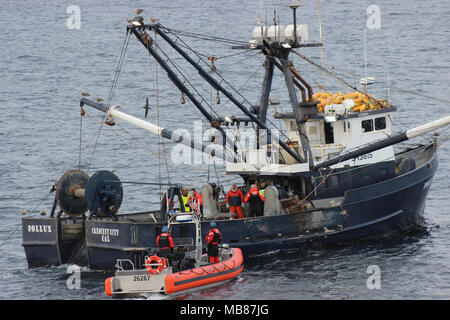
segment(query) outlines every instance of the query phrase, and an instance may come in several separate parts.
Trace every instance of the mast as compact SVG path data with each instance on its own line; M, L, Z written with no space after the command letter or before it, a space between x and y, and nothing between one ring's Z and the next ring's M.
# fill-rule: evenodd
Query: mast
M303 162L309 162L310 167L314 165L313 162L310 146L308 138L303 134L302 130L303 124L309 119L304 111L304 110L299 104L296 93L293 80L293 76L289 66L288 56L290 50L280 48L280 54L279 59L281 63L283 73L285 77L285 81L287 86L290 99L295 117L300 138L303 151Z
M262 123L266 124L266 118L269 101L274 69L274 65L273 60L266 57L265 64L265 72L262 89L260 104L258 111L258 118ZM259 149L260 138L260 134L259 130L260 128L258 125L257 130L257 136L258 138L257 142ZM267 144L270 144L270 135L267 138Z

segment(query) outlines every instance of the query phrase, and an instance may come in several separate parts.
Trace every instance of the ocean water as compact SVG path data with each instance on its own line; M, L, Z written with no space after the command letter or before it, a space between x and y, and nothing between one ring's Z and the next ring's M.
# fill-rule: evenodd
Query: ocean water
M82 268L80 289L68 289L68 265L28 269L21 241L20 211L26 209L29 216L39 216L39 210L50 211L53 200L49 190L65 171L79 167L90 174L100 169L114 170L122 180L176 182L199 185L208 179L221 182L227 188L233 182L239 182L239 176L224 176L222 164L178 165L170 161L177 158L172 143L158 144L158 139L140 129L118 122L113 130L103 126L97 139L103 113L86 107L88 115L82 119L81 160L79 164L80 136L79 91L89 92L91 98L102 97L106 102L110 94L125 36L126 18L134 16L134 8L143 8L146 21L152 16L168 28L247 42L260 12L260 1L117 1L21 1L3 0L0 11L0 130L0 299L107 299L103 285L108 273ZM450 231L450 203L448 195L450 184L450 147L447 141L438 150L439 166L427 200L424 226L392 235L332 246L273 252L246 260L246 266L239 278L225 286L188 295L182 299L450 299L449 249ZM396 132L448 114L448 102L433 99L449 100L450 66L449 48L450 28L450 3L446 1L320 1L324 48L301 49L303 53L355 85L364 74L364 28L373 27L371 5L379 9L379 24L367 31L367 75L376 77L376 83L369 90L382 99L388 96L398 110L394 118ZM179 93L132 35L129 42L112 101L124 111L142 118L146 96L150 102L149 120L167 128L193 130L194 122L202 117L190 103L181 106ZM234 49L228 44L183 37L187 45L203 57L214 56L219 57L215 64L226 80L251 103L256 103L261 90L263 55ZM122 213L158 207L161 189L144 185L126 185ZM211 107L220 114L240 114L223 96L220 106L215 103L216 96L182 60L174 57L173 61L183 70ZM294 64L317 91L319 82L328 91L346 90L342 85L293 55ZM297 11L298 23L308 23L310 40L319 41L319 30L317 1L307 2ZM264 1L263 20L272 23L273 11L284 26L292 21L286 1ZM269 110L269 114L290 108L282 76L277 73L273 87L274 95L280 99L281 105ZM371 289L367 285L372 265L380 269L380 289ZM67 9L74 5L78 6L80 15L79 28L71 28L73 12ZM408 143L429 141L432 136L426 135ZM162 43L159 50L175 56ZM396 89L401 88L420 93L416 95ZM167 147L168 162L161 156ZM449 132L440 129L441 138ZM149 299L164 299L155 295Z

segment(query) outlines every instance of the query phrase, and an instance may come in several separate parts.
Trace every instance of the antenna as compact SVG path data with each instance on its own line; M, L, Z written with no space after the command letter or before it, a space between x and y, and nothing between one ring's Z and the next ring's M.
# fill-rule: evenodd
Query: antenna
M366 45L366 34L367 32L365 28L364 31L364 80L365 78L364 85L364 90L366 94L367 92L367 83L368 79L367 78L367 62Z
M320 43L323 43L322 30L322 23L320 11L320 0L318 0L318 13L319 31ZM322 45L320 52L321 54L321 60L322 68L324 65L324 50ZM323 70L322 71L322 83L324 83L324 76L325 74Z
M318 0L318 14L319 30L319 34L321 44L323 42L322 39L322 24L320 12L320 0Z
M260 0L260 16L261 32L261 36L262 40L264 38L264 34L263 29L264 29L263 16L263 0Z
M276 11L274 8L273 24L274 22L275 29L274 34L275 32L275 39L274 39L276 43L276 39L277 31L276 33L277 27L276 29L277 24L276 17Z
M295 2L294 3L287 5L292 9L293 13L293 23L294 27L293 31L294 43L298 42L297 41L297 34L296 13L296 9L302 4Z
M387 80L387 100L389 103L390 95L390 71L388 67Z
M367 93L367 86L373 84L375 81L375 77L367 77L367 58L366 39L367 29L364 29L364 78L361 78L360 83L363 84L364 88L364 92Z

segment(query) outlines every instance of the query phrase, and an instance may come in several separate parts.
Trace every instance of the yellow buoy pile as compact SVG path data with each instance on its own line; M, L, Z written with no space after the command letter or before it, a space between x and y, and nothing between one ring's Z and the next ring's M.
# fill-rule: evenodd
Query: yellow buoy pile
M357 91L345 94L344 95L341 91L334 94L331 92L324 92L320 91L313 94L313 99L319 102L317 106L319 112L324 112L324 108L328 105L339 104L343 104L343 100L353 100L354 105L351 109L352 111L361 112L371 110L375 110L389 106L387 102L381 99L375 99L372 94L365 94Z

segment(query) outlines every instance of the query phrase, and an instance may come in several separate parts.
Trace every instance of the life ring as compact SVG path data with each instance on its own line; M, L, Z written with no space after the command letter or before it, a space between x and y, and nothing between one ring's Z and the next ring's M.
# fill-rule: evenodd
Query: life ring
M160 257L155 255L148 257L146 257L145 262L145 266L147 271L152 274L158 274L160 273L162 269L167 267L166 259Z

